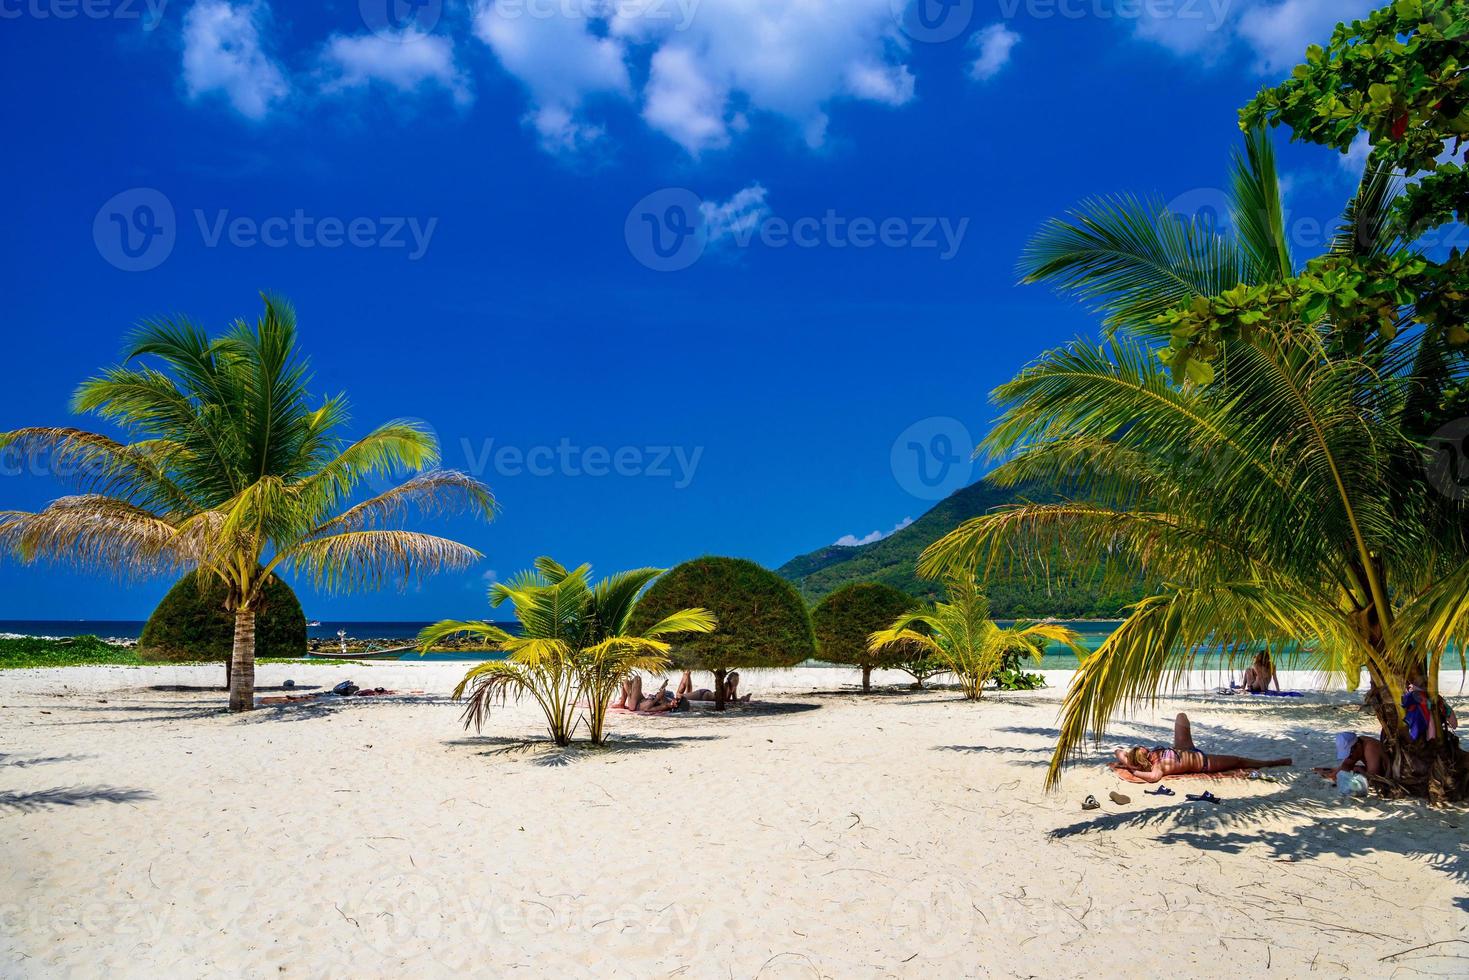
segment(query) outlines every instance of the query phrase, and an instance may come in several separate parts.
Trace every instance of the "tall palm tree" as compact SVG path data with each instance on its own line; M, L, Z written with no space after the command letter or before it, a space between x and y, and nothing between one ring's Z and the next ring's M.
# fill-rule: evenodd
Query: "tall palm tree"
M547 556L536 560L534 570L490 587L491 606L511 602L521 631L515 635L489 621L443 621L421 631L417 641L423 652L452 636L469 636L510 654L507 659L485 661L470 670L453 692L456 699L471 691L464 715L465 726L481 727L491 705L527 695L536 701L545 716L550 735L557 745L568 745L578 726L577 704L586 703L585 722L593 745L605 742L605 716L612 697L623 680L636 671L657 671L667 668L668 636L712 632L716 626L714 615L705 609L681 609L640 631L632 627L633 615L646 588L663 570L648 568L620 572L591 585L587 564L570 571Z
M1469 630L1469 515L1460 495L1444 494L1428 478L1423 410L1445 378L1464 379L1465 359L1406 322L1395 338L1354 346L1327 322L1269 324L1220 350L1214 376L1176 382L1161 363L1153 317L1186 301L1215 302L1237 272L1240 283L1269 282L1292 274L1270 157L1256 133L1236 165L1233 237L1139 207L1092 205L1071 224L1052 222L1026 255L1027 277L1088 297L1103 311L1114 336L1102 345L1078 342L1047 353L994 394L1004 413L983 447L1005 461L992 477L1009 486L1033 481L1062 493L1062 502L1018 505L969 521L925 551L920 569L978 568L988 573L1064 554L1095 579L1164 582L1078 670L1068 695L1047 783L1054 785L1065 762L1121 709L1159 696L1207 649L1295 644L1307 665L1356 680L1364 666L1372 680L1390 759L1387 789L1449 799L1469 792L1463 761L1447 732L1432 745L1409 744L1400 703L1408 678L1426 670L1430 696L1437 697L1437 672L1455 642L1461 659ZM1357 254L1403 249L1387 219L1394 193L1390 174L1367 174L1331 248Z
M254 621L266 583L288 569L324 590L347 591L466 566L481 556L474 549L443 538L390 527L412 507L430 513L462 509L489 517L495 506L489 490L471 477L452 471L426 471L352 505L349 501L369 478L397 477L436 464L439 455L433 435L408 422L391 422L348 444L338 434L347 421L347 401L340 394L313 405L308 394L308 363L296 350L295 312L280 299L266 297L263 316L254 325L241 321L215 339L184 318L145 322L127 347L126 362L83 384L73 400L74 412L93 414L120 427L126 441L74 428L27 428L0 435L0 445L50 453L59 470L78 472L81 493L58 499L39 512L0 511L0 545L27 562L45 558L132 575L194 567L222 581L236 623L230 669L230 710L254 707Z
M1000 669L1006 658L1018 655L1040 659L1046 641L1059 642L1080 653L1079 634L1058 624L1042 623L1003 628L990 620L990 604L972 574L950 575L946 581L947 601L932 603L899 616L888 629L874 632L868 638L869 649L875 653L896 648L906 652L921 651L958 676L966 698L980 701L985 685Z

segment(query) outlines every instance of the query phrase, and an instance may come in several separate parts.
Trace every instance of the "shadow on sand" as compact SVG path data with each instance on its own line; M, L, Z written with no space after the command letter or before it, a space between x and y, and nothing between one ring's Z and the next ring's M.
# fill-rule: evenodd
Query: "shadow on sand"
M86 787L78 786L30 792L0 792L0 813L7 810L22 813L37 812L43 810L100 803L130 803L155 799L150 791L103 786Z
M710 735L653 736L625 732L610 735L607 744L597 747L581 741L565 747L558 747L546 739L522 739L494 736L483 736L444 740L441 745L481 749L474 754L489 757L523 758L536 766L556 768L583 762L609 759L622 755L675 748L688 744L721 740L724 736Z

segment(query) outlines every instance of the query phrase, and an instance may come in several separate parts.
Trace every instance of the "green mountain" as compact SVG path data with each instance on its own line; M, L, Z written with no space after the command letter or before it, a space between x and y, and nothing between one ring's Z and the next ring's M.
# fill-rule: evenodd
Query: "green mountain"
M922 550L964 521L1016 500L1022 494L981 480L953 493L904 529L871 544L852 547L831 545L790 560L776 571L794 583L807 600L814 603L841 586L860 581L874 581L889 584L918 597L931 598L941 594L941 585L917 578L916 561ZM1119 616L1124 607L1140 598L1141 590L1110 592L1047 578L1043 575L992 579L987 588L995 617L1004 619L1049 616L1061 618L1107 618Z

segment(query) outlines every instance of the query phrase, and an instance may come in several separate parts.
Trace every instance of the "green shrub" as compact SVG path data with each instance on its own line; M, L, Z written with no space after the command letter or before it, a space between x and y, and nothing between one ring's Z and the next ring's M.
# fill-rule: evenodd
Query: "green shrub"
M887 646L876 652L870 651L868 640L871 633L885 629L896 619L916 606L917 600L893 586L874 582L845 585L822 600L811 613L819 659L830 663L854 665L862 669L862 689L869 692L871 670L881 667L898 667L913 656L896 644Z
M644 629L666 616L687 608L705 608L714 612L719 626L715 632L680 639L670 654L671 665L677 669L710 670L715 674L715 692L722 705L724 680L729 669L794 666L815 656L815 641L807 606L791 583L750 560L707 556L677 566L655 581L638 605L633 628Z
M232 652L235 616L225 609L226 587L215 577L189 572L169 591L145 625L138 644L138 655L142 661L163 662L228 660ZM275 577L264 589L264 601L257 614L255 657L301 657L306 648L306 620L301 606L290 585Z

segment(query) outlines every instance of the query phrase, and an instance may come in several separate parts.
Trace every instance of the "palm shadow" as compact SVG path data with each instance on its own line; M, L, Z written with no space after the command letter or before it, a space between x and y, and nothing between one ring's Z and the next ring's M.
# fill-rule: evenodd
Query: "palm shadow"
M523 758L535 765L550 768L560 768L580 762L608 758L635 753L677 748L684 744L722 740L723 736L713 735L651 736L633 733L621 733L609 737L605 745L595 746L582 742L562 747L544 738L531 739L494 736L483 736L444 740L441 744L448 746L461 746L481 749L475 754L487 757Z
M28 758L7 753L0 753L0 767L28 768L41 765L81 761L92 758L94 756L71 753L65 755L49 756L39 756Z
M0 792L0 811L11 810L21 813L37 812L42 810L99 803L130 803L155 799L150 791L103 786L90 787L72 787L30 792Z

